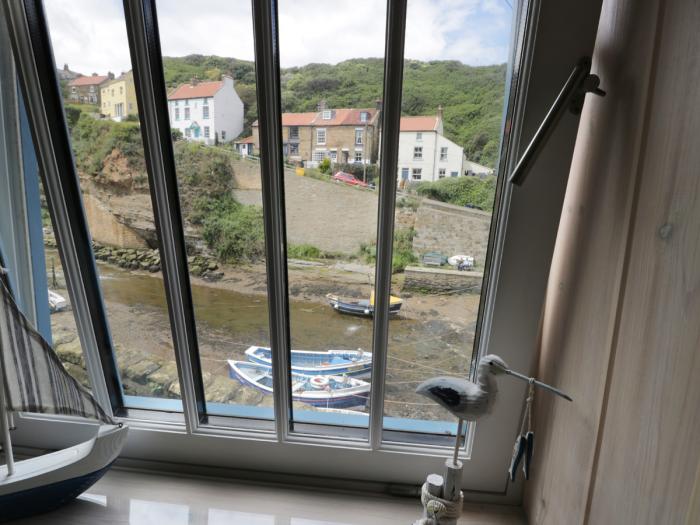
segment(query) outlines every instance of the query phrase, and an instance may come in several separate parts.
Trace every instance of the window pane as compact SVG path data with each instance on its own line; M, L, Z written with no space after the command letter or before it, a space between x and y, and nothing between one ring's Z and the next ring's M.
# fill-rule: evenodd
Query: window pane
M135 402L130 396L166 398L172 400L169 408L181 410L180 393L158 250L158 233L155 227L139 123L139 118L122 4L118 2L102 3L83 2L78 9L73 1L48 0L45 5L59 77L64 96L65 111L82 192L84 207L92 238L106 308L127 405ZM141 400L138 406L150 406Z
M448 7L437 1L423 2L409 0L408 9L397 181L398 185L393 261L395 290L404 302L401 311L390 320L384 425L386 429L441 433L455 433L455 419L444 409L414 392L418 384L428 378L441 375L467 377L470 371L496 184L495 170L501 135L512 12L510 2L452 2ZM440 28L441 39L431 39L432 46L424 45L426 28Z
M293 373L292 392L295 422L321 422L366 427L368 423L367 397L370 387L374 266L376 247L377 193L374 188L376 182L383 81L386 2L378 0L333 2L334 19L342 21L342 38L338 38L339 25L328 22L327 2L306 2L303 8L296 2L286 0L279 3L283 143L286 166L284 175L286 207L292 360Z
M207 410L210 414L262 418L273 418L269 365L252 369L248 348L269 347L269 337L260 168L254 126L257 115L253 35L251 3L243 0L202 2L193 10L191 2L167 0L157 2L164 65L180 199L189 256L189 265ZM179 108L184 108L184 118L180 118Z

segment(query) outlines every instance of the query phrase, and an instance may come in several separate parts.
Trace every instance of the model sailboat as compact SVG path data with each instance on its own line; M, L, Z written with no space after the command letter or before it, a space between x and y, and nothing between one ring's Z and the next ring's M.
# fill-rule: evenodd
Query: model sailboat
M0 467L0 522L51 510L75 498L99 479L117 457L126 440L127 428L114 422L103 410L87 389L66 372L52 348L32 326L17 306L11 293L5 272L0 266L0 436L4 462ZM29 459L15 462L12 450L11 436L12 416L15 412L55 414L75 416L100 422L95 437L72 447Z

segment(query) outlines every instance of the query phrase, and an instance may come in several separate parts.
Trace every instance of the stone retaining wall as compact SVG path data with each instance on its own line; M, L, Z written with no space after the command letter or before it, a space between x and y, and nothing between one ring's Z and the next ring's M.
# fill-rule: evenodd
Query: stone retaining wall
M480 294L483 277L483 273L476 271L461 271L445 269L416 267L408 266L405 270L405 277L403 290L412 291L420 291L426 293L459 293Z

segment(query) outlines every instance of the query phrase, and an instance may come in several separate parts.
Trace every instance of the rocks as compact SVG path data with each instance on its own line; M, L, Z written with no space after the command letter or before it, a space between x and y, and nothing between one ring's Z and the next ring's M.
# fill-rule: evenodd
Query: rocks
M76 337L72 340L62 344L58 344L55 346L55 350L60 360L65 363L69 363L84 368L85 366L82 349L79 338Z
M144 358L128 366L124 369L124 374L130 379L139 384L146 385L148 384L151 375L162 367L162 363L157 363L149 359Z
M171 387L174 383L178 383L177 388L178 393L177 397L179 397L179 386L177 369L175 361L172 361L167 363L156 371L148 376L148 385L150 392L154 395L161 397L167 397Z
M93 242L93 247L96 259L130 270L137 270L152 273L161 272L161 263L158 249L147 249L121 248L106 246ZM204 255L192 255L187 258L190 274L211 281L217 281L223 278L224 274L219 270L219 266L215 259Z

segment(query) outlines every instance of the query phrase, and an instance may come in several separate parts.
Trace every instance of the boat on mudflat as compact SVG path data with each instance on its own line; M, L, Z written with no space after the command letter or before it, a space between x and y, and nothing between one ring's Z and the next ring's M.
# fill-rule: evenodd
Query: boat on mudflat
M372 292L369 300L363 299L358 300L354 299L346 299L334 294L327 294L326 296L332 308L341 313L366 317L373 317L375 307L374 292ZM392 315L398 314L403 303L402 299L394 296L390 296L389 314Z
M291 372L291 381L292 399L318 407L333 408L346 408L366 405L371 383L349 376L304 375ZM272 394L273 390L272 375L272 370L270 366L243 361L228 360L230 378L236 379L245 385L254 387L267 394Z
M363 376L371 373L372 353L359 350L331 350L323 351L291 350L291 372L307 375L338 375ZM250 362L272 366L270 347L251 346L244 352Z

